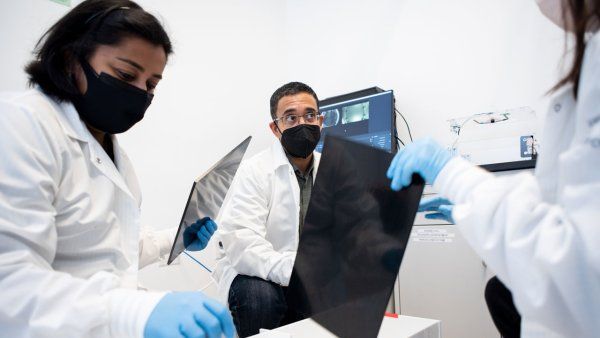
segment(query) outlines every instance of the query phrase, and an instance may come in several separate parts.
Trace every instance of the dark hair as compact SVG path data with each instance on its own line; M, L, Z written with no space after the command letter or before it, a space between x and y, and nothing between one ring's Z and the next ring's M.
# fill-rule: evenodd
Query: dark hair
M26 66L25 71L29 76L29 85L39 85L43 91L61 101L71 101L73 97L79 94L74 78L71 73L71 68L74 62L82 59L87 60L99 45L117 45L126 37L138 37L158 46L162 46L167 56L172 53L172 44L164 28L156 18L144 10L135 2L127 0L86 0L74 8L51 27L39 40L34 51L35 59Z
M561 3L566 4L563 8L562 18L565 23L572 25L572 29L575 36L575 47L573 61L569 71L552 89L552 92L568 84L573 84L573 95L577 98L579 87L579 81L587 42L586 38L587 32L590 28L598 27L600 20L600 0L565 0Z
M318 105L319 102L318 97L312 88L305 84L300 82L291 82L282 86L275 91L272 95L270 99L270 108L271 116L273 120L277 118L276 114L278 102L282 97L287 96L295 95L301 93L307 93L313 96Z

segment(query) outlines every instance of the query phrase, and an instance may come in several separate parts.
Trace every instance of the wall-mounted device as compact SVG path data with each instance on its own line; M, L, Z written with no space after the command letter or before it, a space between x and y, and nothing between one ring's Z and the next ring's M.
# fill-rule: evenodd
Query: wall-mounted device
M460 117L448 120L451 132L456 136L449 150L491 171L497 171L534 168L536 162L538 147L536 136L537 117L534 111L528 106L498 111L478 113L465 117Z

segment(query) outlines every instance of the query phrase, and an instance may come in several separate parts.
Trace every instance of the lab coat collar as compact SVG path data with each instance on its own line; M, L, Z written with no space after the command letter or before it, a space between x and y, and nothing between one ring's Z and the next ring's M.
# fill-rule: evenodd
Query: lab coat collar
M299 186L296 179L293 167L289 159L286 155L282 145L279 140L276 140L271 147L273 170L276 174L280 170L284 170L284 174L289 178L290 188L292 189L295 205L299 205L300 191ZM318 165L320 161L320 156L317 152L313 152L313 173L312 178L314 183L317 173ZM299 211L297 209L296 213Z
M59 103L51 99L58 113L58 121L66 135L87 145L90 152L89 161L118 187L130 197L134 199L139 203L140 198L139 196L137 182L131 179L132 173L128 172L132 170L122 151L115 136L111 135L112 139L115 159L114 163L106 153L84 124L72 103L68 102ZM125 179L127 179L133 187L130 188ZM136 192L134 197L132 191Z
M287 166L289 171L293 174L294 170L293 167L288 158L279 140L275 140L272 145L271 150L273 161L273 165L272 170L276 171L283 166ZM320 159L321 154L315 151L313 153L313 181L316 176Z
M273 160L272 164L273 164L272 170L275 171L281 167L284 166L290 166L291 169L291 164L288 159L282 146L279 140L275 140L272 145L271 150Z
M573 87L575 87L571 84L568 84L557 90L555 94L553 96L552 102L562 101L566 99L567 98L572 98L574 101L573 92Z
M291 157L289 156L288 155L288 160L290 160L290 164L292 165L292 168L297 176L300 175L301 177L312 176L314 171L314 161L315 163L314 157L314 153L313 155L313 159L312 157L311 162L308 167L306 171L307 172L303 172L291 161Z
M89 137L93 137L89 131L81 120L73 104L69 102L65 102L59 103L53 100L55 110L58 112L58 120L65 134L71 138L84 142L88 143L90 141Z

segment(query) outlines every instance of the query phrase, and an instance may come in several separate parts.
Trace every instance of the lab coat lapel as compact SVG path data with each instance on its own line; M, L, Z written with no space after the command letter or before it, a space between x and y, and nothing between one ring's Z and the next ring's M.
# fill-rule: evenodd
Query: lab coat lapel
M114 148L115 162L119 172L129 190L137 202L139 208L141 205L141 189L138 180L131 162L126 154L119 145L117 138L114 135L112 136Z
M313 166L313 177L312 175L313 180L313 184L314 184L318 170L319 165L321 156L321 154L315 151L316 152L313 152L314 159Z
M287 172L285 174L288 178L289 183L292 189L295 205L299 206L300 191L299 187L297 183L297 179L292 166L289 161L286 155L284 150L279 141L276 141L273 145L272 149L273 159L273 171L283 170L283 166ZM312 176L314 184L318 170L318 167L320 162L321 154L313 151L314 160L313 165L313 174Z
M81 120L75 108L71 103L63 103L54 107L63 114L58 113L60 123L65 132L68 136L77 140L87 148L89 152L89 160L95 168L110 180L129 197L137 201L138 200L132 193L125 181L123 176L119 172L116 165L106 153L102 147L94 138ZM113 135L113 144L116 164L122 161L121 153L115 138Z
M572 94L573 88L570 84L557 92L551 102L545 117L545 123L541 137L543 147L540 151L535 170L536 176L540 183L539 186L542 192L543 199L551 203L555 203L557 194L559 193L559 180L556 179L556 172L560 165L558 155L567 150L572 140L575 126L575 122L571 115L574 111L575 107L575 99Z
M115 163L111 160L99 143L94 140L88 143L90 151L90 160L97 169L109 179L119 188L131 198L137 201L122 175L116 165L122 165L122 158L120 149L117 143L113 143L113 150L115 158ZM113 142L117 140L113 135Z
M292 166L288 159L282 146L279 141L275 141L272 147L273 161L273 172L277 173L280 175L285 175L288 179L284 179L291 187L293 193L294 203L299 209L300 189Z

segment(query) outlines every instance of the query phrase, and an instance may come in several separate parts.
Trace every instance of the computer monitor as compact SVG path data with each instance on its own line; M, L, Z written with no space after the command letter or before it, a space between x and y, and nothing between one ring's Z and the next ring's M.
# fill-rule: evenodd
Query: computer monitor
M340 136L394 153L397 149L396 134L396 123L394 111L394 96L392 90L385 91L377 87L367 89L322 100L319 109L323 117L323 127L321 140L316 148L318 152L322 151L325 135Z

